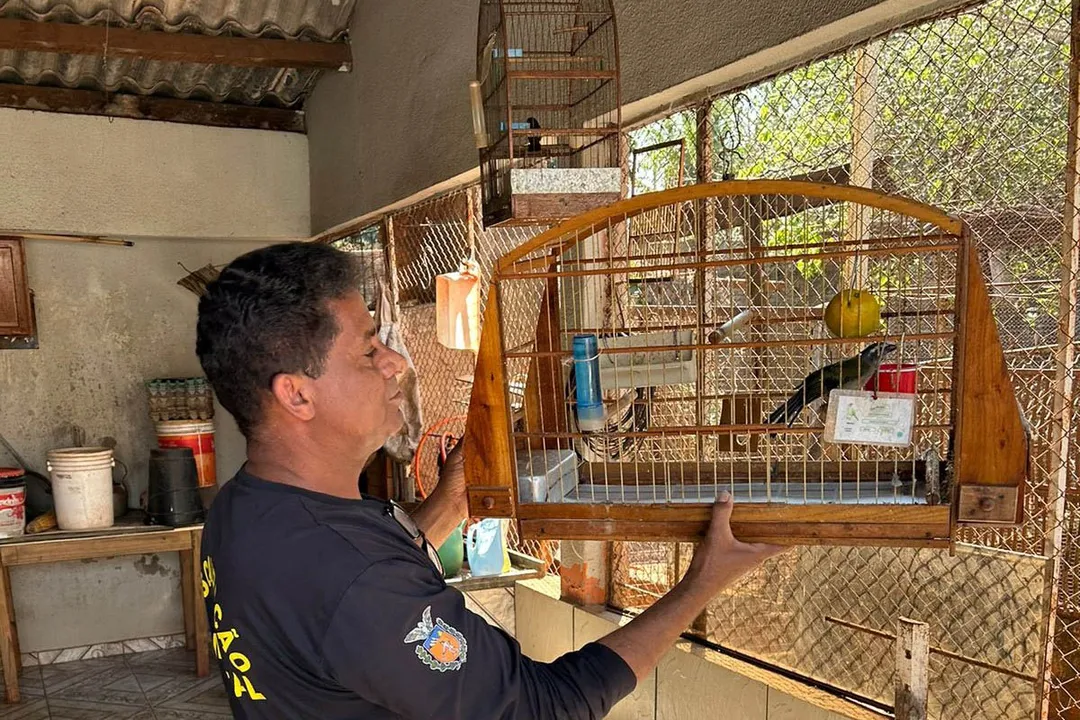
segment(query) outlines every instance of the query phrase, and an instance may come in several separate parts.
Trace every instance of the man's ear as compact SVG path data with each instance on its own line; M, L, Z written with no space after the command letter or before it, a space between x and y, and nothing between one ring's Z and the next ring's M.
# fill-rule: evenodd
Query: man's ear
M298 419L306 421L313 419L315 415L315 407L313 401L310 379L303 375L297 374L279 373L272 380L271 389L277 404Z

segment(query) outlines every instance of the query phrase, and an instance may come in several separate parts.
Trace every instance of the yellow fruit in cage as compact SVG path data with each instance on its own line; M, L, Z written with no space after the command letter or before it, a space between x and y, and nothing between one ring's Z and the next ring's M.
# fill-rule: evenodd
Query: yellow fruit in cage
M866 290L846 289L834 296L825 309L824 320L826 326L835 337L847 338L864 337L881 330L881 304L877 297Z

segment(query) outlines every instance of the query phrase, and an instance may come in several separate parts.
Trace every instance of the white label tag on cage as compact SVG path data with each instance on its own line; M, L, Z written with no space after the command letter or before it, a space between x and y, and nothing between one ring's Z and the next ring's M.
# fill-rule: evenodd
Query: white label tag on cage
M830 393L824 435L825 442L841 444L870 445L904 447L911 445L915 411L915 396L908 394L889 393L849 390L834 390Z

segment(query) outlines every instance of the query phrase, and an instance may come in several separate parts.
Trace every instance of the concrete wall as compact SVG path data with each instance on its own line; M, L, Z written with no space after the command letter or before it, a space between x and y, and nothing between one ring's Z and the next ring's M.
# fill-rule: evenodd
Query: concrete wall
M40 350L0 350L0 430L34 469L43 471L47 449L70 444L73 425L84 429L88 443L115 438L117 456L129 469L133 506L146 485L148 452L155 440L142 383L153 377L202 374L193 349L197 296L175 284L184 274L178 263L193 269L208 263L220 264L275 237L304 237L308 226L307 148L304 136L17 111L0 109L0 228L140 236L132 249L34 240L27 243L28 278L35 297ZM11 573L23 652L88 645L181 632L178 560L174 554L16 569ZM218 407L218 480L227 479L241 464L245 447L232 419ZM0 449L0 464L11 463Z
M721 716L727 720L841 720L848 717L864 718L872 716L869 712L787 679L687 643L682 643L665 655L658 668L610 713L609 720L712 720ZM516 636L527 656L542 662L549 662L568 652L600 638L616 629L625 619L612 614L576 607L560 600L548 587L529 582L518 584L515 591Z
M93 232L140 236L208 238L308 237L309 200L307 142L304 135L0 109L0 229L30 229L59 232Z
M312 225L316 232L390 203L477 166L477 154L473 144L466 83L474 77L478 0L443 0L439 2L358 0L351 30L354 72L323 77L307 105L312 191ZM615 0L620 43L623 103L632 103L863 10L876 6L882 0L759 0L753 3L730 0ZM912 7L926 4L924 0L889 0L883 4Z

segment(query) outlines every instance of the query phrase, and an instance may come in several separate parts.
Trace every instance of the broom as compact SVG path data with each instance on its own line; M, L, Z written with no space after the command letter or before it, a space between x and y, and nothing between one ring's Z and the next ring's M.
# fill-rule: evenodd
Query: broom
M182 263L177 264L189 273L176 283L200 297L205 294L208 284L217 278L220 272L220 266L216 267L212 264L208 264L194 271L189 271Z

